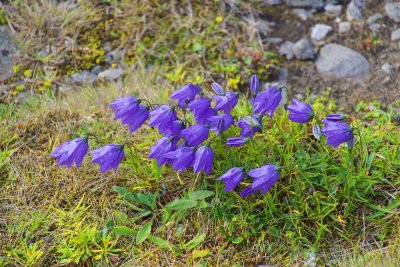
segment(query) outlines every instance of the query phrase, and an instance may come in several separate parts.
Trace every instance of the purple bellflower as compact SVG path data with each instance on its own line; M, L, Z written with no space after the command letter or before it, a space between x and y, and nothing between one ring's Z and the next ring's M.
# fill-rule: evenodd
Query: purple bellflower
M280 173L279 168L273 165L265 165L265 166L258 168L252 170L248 172L248 175L254 179L251 186L245 188L240 194L242 198L244 198L252 194L256 191L261 190L263 194L266 194L270 187L277 182L280 176Z
M193 165L193 163L196 151L196 148L194 147L181 146L174 151L167 153L164 157L171 160L173 167L174 170L178 170L180 173L184 170L188 168Z
M240 136L243 137L251 137L257 132L261 131L262 121L262 117L263 116L254 114L254 115L241 118L236 124L238 126L242 129L242 131Z
M226 91L217 83L213 82L215 83L212 83L211 87L216 94L220 96L224 96L226 95Z
M170 127L166 129L166 131L162 133L166 137L171 137L175 136L176 137L180 137L180 134L183 129L185 129L185 126L183 121L179 120L175 120L171 126Z
M196 95L201 94L202 91L200 87L196 85L192 84L188 84L180 88L172 93L171 98L178 101L179 105L183 107L186 104L195 98Z
M191 112L194 116L195 120L199 123L203 123L207 121L208 117L212 116L217 115L217 111L211 108L211 99L206 98L202 97L194 100L189 103L188 107Z
M252 75L251 78L250 85L250 89L251 95L254 99L257 95L259 90L259 80L257 76L258 75Z
M255 113L259 113L265 115L267 112L270 117L272 117L281 100L282 96L281 94L281 90L276 88L271 88L258 94L255 99L253 105L254 105L253 112Z
M175 110L174 107L167 105L163 105L150 112L150 119L148 123L148 125L154 127L158 127L161 134L162 133L164 132L172 126L174 121L177 119L177 115Z
M288 106L287 109L290 113L288 117L291 121L299 123L306 123L310 121L311 121L314 116L314 112L310 105L306 103L300 101L296 99L293 99L293 104Z
M189 127L185 129L181 132L181 136L187 141L190 146L196 146L198 145L208 138L209 134L210 127L207 125L200 124L196 124L194 125Z
M128 125L131 133L135 131L142 126L147 119L149 115L149 108L142 105L140 105L140 99L136 99L136 98L132 96L127 96L129 97L119 98L115 99L109 106L115 111L115 119L121 119L121 123Z
M117 144L109 144L99 149L91 151L92 157L92 162L97 163L100 165L100 170L103 174L104 173L111 169L117 170L118 166L124 157L123 145Z
M315 138L319 141L320 141L321 137L321 130L319 125L318 124L314 124L312 127L312 132Z
M236 106L238 102L238 98L239 94L235 92L228 92L224 95L221 95L215 96L212 98L216 101L215 110L220 111L224 111L224 113L228 113Z
M248 142L249 140L250 142L250 138L246 137L235 137L231 138L228 138L227 141L227 145L233 147L238 147L242 146Z
M229 114L218 114L220 115L213 116L208 118L208 122L209 122L211 126L211 130L213 130L217 132L217 136L221 134L223 132L230 128L234 121L233 117Z
M201 147L197 149L194 160L193 167L194 172L201 172L203 169L208 176L211 172L214 153L211 147L207 144L207 145Z
M216 180L222 180L224 183L225 181L225 191L227 192L231 191L243 180L245 175L244 170L244 168L238 167L234 167L230 169Z
M342 143L345 142L350 142L350 146L354 142L354 138L353 129L349 124L342 122L335 122L327 120L321 120L324 124L324 128L322 129L321 133L327 137L327 145L330 145L336 148L337 147Z
M344 114L329 114L326 116L326 120L331 121L341 121L347 118L348 116Z
M84 138L78 138L68 141L64 143L58 147L52 152L51 156L58 159L58 166L66 165L69 169L75 160L75 165L79 168L82 163L85 156L88 150L88 138L86 137Z
M210 117L218 115L218 112L214 109L210 108L212 109L210 109L203 113L199 116L195 117L196 122L200 124L209 124L209 122L208 120Z
M150 152L149 157L157 160L157 166L161 166L167 162L169 160L164 156L168 153L175 150L176 146L175 138L172 138L164 137L159 140L150 148Z

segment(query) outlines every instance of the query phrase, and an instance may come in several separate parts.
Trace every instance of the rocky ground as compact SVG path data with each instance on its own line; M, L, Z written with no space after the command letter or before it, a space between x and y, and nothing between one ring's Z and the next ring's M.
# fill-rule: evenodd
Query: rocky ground
M278 77L272 84L280 83L286 84L294 94L305 94L304 88L308 85L312 94L320 94L330 88L331 95L337 99L342 106L351 108L360 100L370 101L376 99L388 104L393 102L400 97L399 81L400 58L400 2L367 0L342 1L338 0L265 0L262 5L264 9L256 15L255 24L263 34L261 40L264 46L279 53L283 59ZM59 91L68 91L71 87L85 83L95 83L99 81L116 80L121 79L126 71L126 65L120 64L124 56L124 50L114 49L107 44L103 44L105 56L105 62L90 69L66 75L54 83L53 89ZM12 76L18 59L18 48L12 41L13 38L7 26L0 26L0 81L4 82ZM50 53L54 52L54 48L50 45L45 47L36 55L45 57ZM0 94L2 98L10 93L10 86L5 84L0 86ZM24 97L24 93L18 93L19 97ZM76 6L66 7L74 9Z

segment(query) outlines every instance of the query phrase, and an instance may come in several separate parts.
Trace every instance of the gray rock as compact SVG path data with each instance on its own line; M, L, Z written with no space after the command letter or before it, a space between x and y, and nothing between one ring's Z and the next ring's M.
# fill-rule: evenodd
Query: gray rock
M266 41L271 44L278 44L282 42L283 40L282 38L276 37L269 37L271 38L267 38Z
M304 38L300 40L293 45L293 52L296 58L302 60L312 60L316 58L317 52L315 48L311 42L306 38Z
M99 73L98 77L102 79L109 80L115 80L119 78L124 74L124 70L123 69L118 67L119 68L110 68Z
M279 70L278 77L278 81L283 84L286 84L288 76L289 76L289 73L287 69L283 67Z
M292 10L294 11L292 12L297 13L295 14L299 16L299 18L300 18L304 21L305 21L312 17L313 15L314 14L310 11L304 9L298 8L296 8Z
M289 41L285 41L281 46L278 51L279 54L285 56L287 60L292 60L294 58L293 47L294 43Z
M387 14L390 18L397 22L400 22L400 2L396 2L398 3L386 3L384 7Z
M16 44L14 43L12 35L9 32L5 27L0 27L0 82L2 82L13 76L13 67L15 63L16 65L17 59L17 52L18 52Z
M381 66L381 70L387 74L390 75L392 74L393 66L387 63Z
M311 38L317 41L321 41L322 40L326 37L328 33L332 31L332 27L328 25L324 24L316 24L312 29L311 34Z
M273 6L274 5L278 5L282 3L282 1L280 0L268 0L268 5Z
M384 18L383 14L379 13L376 13L367 18L367 24L371 24L376 22Z
M375 33L379 32L384 26L381 24L375 23L370 24L368 25L370 30L374 32Z
M357 52L341 45L332 43L326 45L321 49L320 54L316 62L316 66L318 71L322 74L339 78L352 78L357 79L362 77L368 73L370 69L369 63L364 56Z
M339 33L341 33L342 34L347 32L351 30L351 23L349 22L340 22L339 25Z
M105 58L106 62L110 63L113 62L118 62L122 59L124 55L124 51L120 50L113 50L109 52L105 55Z
M394 41L399 40L400 38L400 28L395 30L391 33L391 40Z
M73 74L71 77L71 82L74 84L93 84L95 83L97 79L97 75L93 74L93 73L86 70L83 71L78 73Z
M344 6L340 5L327 4L325 7L325 11L329 13L334 14L337 18L342 13L343 7Z
M91 71L91 73L97 76L101 71L101 66L100 65L96 65Z
M286 0L287 5L291 6L292 7L315 8L320 8L324 7L324 1L322 0Z
M363 0L352 0L348 6L346 12L346 16L349 21L356 20L362 20L363 18L363 10L365 5L365 1Z

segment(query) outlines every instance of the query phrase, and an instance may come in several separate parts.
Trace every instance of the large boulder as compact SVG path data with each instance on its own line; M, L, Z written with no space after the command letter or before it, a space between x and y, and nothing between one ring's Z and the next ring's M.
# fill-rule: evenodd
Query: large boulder
M17 49L16 45L13 40L12 36L9 32L4 26L2 28L0 25L0 82L2 82L6 80L12 76L13 74L13 67L16 63L17 59Z
M322 74L339 78L353 78L357 79L362 77L368 73L370 69L369 63L364 56L357 52L344 46L337 44L332 43L326 45L321 49L319 57L317 58L316 65L318 71Z

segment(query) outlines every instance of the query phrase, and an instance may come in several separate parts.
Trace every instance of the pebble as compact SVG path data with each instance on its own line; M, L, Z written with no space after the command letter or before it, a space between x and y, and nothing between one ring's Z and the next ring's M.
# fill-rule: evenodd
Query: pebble
M343 34L344 33L349 32L351 29L351 23L346 21L344 22L340 22L339 25L339 33Z
M324 0L286 0L286 4L292 7L313 8L323 8L324 6Z
M284 41L282 40L284 39L277 37L270 37L269 39L268 37L266 41L271 44L278 44Z
M369 24L369 29L375 33L379 32L383 27L383 25L381 24L375 23L371 23L373 24Z
M381 66L381 70L387 74L390 75L392 74L393 66L387 63Z
M400 38L400 28L395 30L391 33L391 40L394 41L399 40Z
M384 18L383 14L379 13L376 13L367 18L367 24L372 24Z
M304 21L305 21L312 17L313 15L314 14L310 11L303 9L299 8L295 8L294 10L293 8L293 12L295 12L299 17L301 19Z
M267 4L271 6L275 5L279 5L283 2L280 0L268 0Z
M400 22L400 2L395 2L397 3L386 3L384 7L385 10L388 16L396 22Z
M312 29L311 34L311 38L317 41L321 41L322 40L332 31L332 27L330 25L322 24L316 24Z
M13 71L13 67L17 60L17 53L18 49L15 43L12 34L5 28L7 27L1 27L0 25L0 82L2 82L13 76L14 72Z
M124 74L124 70L123 69L118 67L119 68L110 68L99 73L98 77L103 79L110 80L115 80L119 78Z
M342 5L327 4L325 7L325 11L334 15L337 17L342 13L343 7Z
M289 41L285 41L280 47L278 51L279 54L285 56L287 60L292 60L294 57L293 47L294 43Z
M364 56L357 52L351 49L341 45L332 43L326 45L321 49L320 54L316 62L316 66L318 71L322 74L338 78L349 78L358 79L362 77L368 73L370 69L369 63Z
M95 83L97 79L97 75L94 74L89 71L85 70L84 71L77 73L76 73L71 76L71 80L73 84L93 84Z
M352 0L348 6L346 12L346 16L349 21L358 20L362 20L363 18L363 10L365 3L365 1L363 0Z
M302 60L312 60L316 58L317 52L315 48L311 42L306 38L304 38L300 40L293 45L293 52L296 58Z

